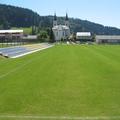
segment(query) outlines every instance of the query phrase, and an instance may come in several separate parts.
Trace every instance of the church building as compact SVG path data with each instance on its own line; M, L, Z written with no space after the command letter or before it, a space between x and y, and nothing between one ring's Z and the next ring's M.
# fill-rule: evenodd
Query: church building
M63 25L59 24L61 25L58 24L56 13L54 16L53 24L53 28L52 29L54 34L55 40L58 42L62 40L60 39L68 39L70 35L70 28L68 16L66 13L65 24Z

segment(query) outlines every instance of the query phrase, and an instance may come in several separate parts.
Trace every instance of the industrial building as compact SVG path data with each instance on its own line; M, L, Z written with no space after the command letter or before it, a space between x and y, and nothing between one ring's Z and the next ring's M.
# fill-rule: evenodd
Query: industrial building
M19 39L23 37L23 30L0 30L0 40L1 38L4 39Z
M107 43L112 44L116 44L120 43L120 35L96 35L96 43L101 44L102 44L105 43L103 44Z
M87 41L91 41L92 37L91 33L89 32L78 32L77 31L76 36L77 41L86 42Z

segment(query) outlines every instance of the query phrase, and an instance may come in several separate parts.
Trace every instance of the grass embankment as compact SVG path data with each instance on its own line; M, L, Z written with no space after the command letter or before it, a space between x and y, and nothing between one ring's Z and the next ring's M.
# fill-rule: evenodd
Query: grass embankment
M32 32L32 27L25 28L23 27L18 28L14 27L13 26L12 30L16 30L17 29L18 30L19 29L24 31L24 34L31 34Z

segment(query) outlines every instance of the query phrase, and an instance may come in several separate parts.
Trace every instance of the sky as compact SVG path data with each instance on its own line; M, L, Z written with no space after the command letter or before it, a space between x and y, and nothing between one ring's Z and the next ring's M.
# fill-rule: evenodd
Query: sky
M41 16L44 15L54 15L55 11L57 15L58 16L65 16L66 12L68 13L69 17L78 18L85 20L89 20L89 21L105 25L106 26L111 26L120 28L120 0L0 0L0 3L4 4L8 4L22 7L31 9L36 12L40 14Z

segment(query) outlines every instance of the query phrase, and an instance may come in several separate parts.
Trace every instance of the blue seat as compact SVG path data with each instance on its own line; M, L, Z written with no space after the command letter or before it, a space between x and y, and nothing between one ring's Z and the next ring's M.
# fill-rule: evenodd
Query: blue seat
M9 48L1 48L0 50L0 54L1 54L6 57L12 57L23 54L31 51L24 47L11 47Z

